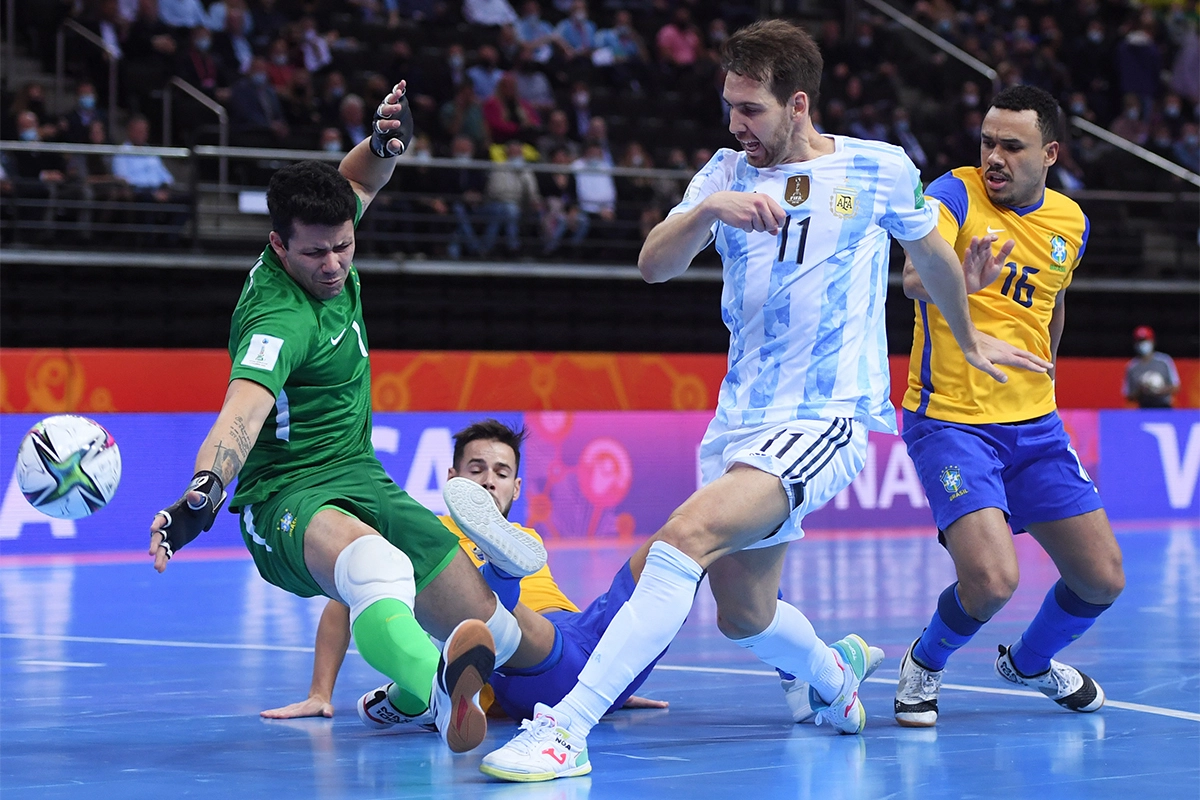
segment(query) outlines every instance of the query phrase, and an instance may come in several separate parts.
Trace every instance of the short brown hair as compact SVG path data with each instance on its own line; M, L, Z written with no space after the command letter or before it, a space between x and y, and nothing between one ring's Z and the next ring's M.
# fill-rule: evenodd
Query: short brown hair
M521 447L528 434L523 426L516 429L490 418L472 424L454 434L453 467L459 470L467 444L476 440L495 441L508 446L513 450L515 458L514 470L519 470L521 455Z
M787 105L796 91L802 91L808 96L810 104L815 106L818 98L823 66L823 60L817 43L803 28L785 20L761 20L738 30L726 41L722 49L722 65L724 69L765 84L781 105Z

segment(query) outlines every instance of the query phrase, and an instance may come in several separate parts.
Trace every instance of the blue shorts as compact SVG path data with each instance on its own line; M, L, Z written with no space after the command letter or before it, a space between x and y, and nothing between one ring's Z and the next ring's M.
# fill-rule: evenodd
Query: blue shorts
M1060 520L1103 508L1097 489L1077 457L1057 412L1024 422L973 425L936 420L905 409L903 436L930 504L938 529L943 532L960 517L984 508L998 508L1004 512L1014 533L1023 532L1028 524Z
M612 619L633 593L636 584L627 561L615 577L609 589L579 613L567 611L553 612L545 615L556 627L562 639L562 657L554 666L544 672L534 675L510 676L494 673L489 682L494 690L496 701L512 720L532 719L535 703L557 704L577 684L579 675ZM620 695L609 711L621 708L629 697L642 685L659 659L666 653L665 649Z

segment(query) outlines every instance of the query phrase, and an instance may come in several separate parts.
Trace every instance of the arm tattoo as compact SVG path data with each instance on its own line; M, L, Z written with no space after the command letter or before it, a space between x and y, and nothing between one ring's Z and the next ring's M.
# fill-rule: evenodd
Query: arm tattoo
M235 438L240 454L243 459L248 455L253 446L253 442L251 440L242 417L237 415L234 420L231 432Z
M240 470L243 464L243 459L236 450L223 444L223 439L216 444L216 453L213 464L212 471L219 475L225 484L230 483Z

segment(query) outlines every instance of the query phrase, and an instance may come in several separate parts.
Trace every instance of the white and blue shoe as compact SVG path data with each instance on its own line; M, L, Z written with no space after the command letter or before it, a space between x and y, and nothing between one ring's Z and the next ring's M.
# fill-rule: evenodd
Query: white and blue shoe
M810 701L809 684L794 677L785 677L781 672L781 685L785 694L785 699L788 705L795 723L805 723L814 719L817 713ZM879 647L869 646L869 662L863 680L872 675L882 663L885 657L884 651Z

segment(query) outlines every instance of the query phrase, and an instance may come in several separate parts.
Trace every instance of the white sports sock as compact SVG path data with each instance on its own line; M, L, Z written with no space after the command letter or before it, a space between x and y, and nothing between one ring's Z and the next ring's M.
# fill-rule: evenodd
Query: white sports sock
M810 683L822 698L835 698L842 689L843 673L837 664L832 651L816 634L810 622L796 607L778 600L774 618L765 630L753 636L733 641L740 646L752 652L768 665L782 670Z
M492 634L496 647L495 666L499 667L506 663L518 649L522 639L522 633L518 622L513 614L504 607L497 595L495 611L486 624Z
M615 615L584 668L575 687L554 709L570 716L570 733L583 738L634 679L671 643L690 611L703 570L694 560L673 546L660 541L651 545L642 574L630 598Z

